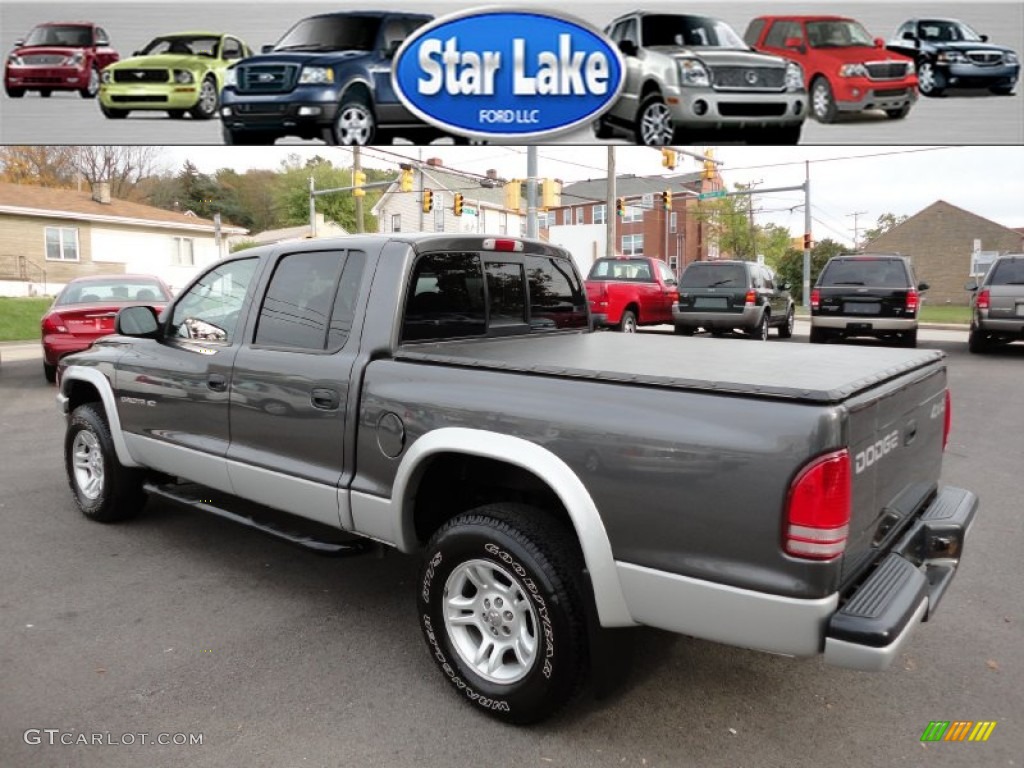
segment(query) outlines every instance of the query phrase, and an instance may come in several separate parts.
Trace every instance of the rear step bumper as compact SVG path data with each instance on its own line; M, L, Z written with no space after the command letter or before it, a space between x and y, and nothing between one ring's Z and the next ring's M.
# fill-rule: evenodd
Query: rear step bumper
M869 671L887 668L906 643L917 624L931 617L954 576L966 537L974 520L979 501L974 494L962 489L947 487L941 489L933 501L875 570L850 596L829 621L825 643L825 662L838 666Z

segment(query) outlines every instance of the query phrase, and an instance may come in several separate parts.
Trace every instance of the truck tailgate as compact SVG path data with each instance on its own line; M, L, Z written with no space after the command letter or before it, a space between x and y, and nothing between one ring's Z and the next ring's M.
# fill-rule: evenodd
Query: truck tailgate
M799 344L739 344L733 340L679 337L667 334L621 334L602 332L581 334L574 333L408 344L398 348L395 359L461 366L643 385L822 403L839 403L910 372L929 368L942 359L942 352L871 347L823 347Z

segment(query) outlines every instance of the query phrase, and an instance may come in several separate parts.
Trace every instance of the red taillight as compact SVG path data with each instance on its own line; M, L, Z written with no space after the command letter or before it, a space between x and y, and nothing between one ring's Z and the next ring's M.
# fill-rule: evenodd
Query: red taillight
M818 309L820 306L820 291L817 289L813 289L811 293L810 303L812 309Z
M917 311L919 302L919 295L917 291L911 288L907 293L905 301L905 308L908 313Z
M976 309L990 309L990 292L988 288L978 293L976 301Z
M945 451L947 446L951 430L951 396L948 388L945 392L945 407L944 414L943 437L943 451Z
M746 293L745 300L746 305L752 305L756 303L757 296L755 291L751 290Z
M787 502L784 542L784 549L790 556L814 560L831 560L842 555L846 547L851 511L851 490L850 458L847 450L843 449L815 459L800 472L791 484Z
M524 248L523 242L518 240L499 238L488 238L483 241L483 250L492 250L502 252L522 252Z
M59 314L51 314L43 318L42 325L42 330L43 334L60 333L67 333L68 330Z

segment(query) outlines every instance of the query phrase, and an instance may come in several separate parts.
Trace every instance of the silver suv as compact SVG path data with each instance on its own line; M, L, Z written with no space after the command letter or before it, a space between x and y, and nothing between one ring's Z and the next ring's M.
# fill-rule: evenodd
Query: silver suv
M969 350L973 353L985 352L995 344L1024 340L1024 253L1000 256L994 261L980 284L968 283L965 287L974 293L972 301L972 317L969 338Z
M597 139L610 138L617 130L632 134L638 144L662 145L692 141L692 131L740 129L748 141L776 144L796 144L809 109L801 65L776 56L754 52L728 24L715 18L693 15L636 12L616 18L605 30L624 55L626 66L626 84L616 104L593 125Z

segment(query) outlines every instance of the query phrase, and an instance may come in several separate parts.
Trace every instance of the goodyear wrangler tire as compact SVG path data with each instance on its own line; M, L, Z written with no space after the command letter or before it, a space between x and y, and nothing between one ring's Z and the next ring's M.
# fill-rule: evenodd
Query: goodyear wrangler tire
M418 583L418 614L428 650L447 681L472 704L492 716L509 723L523 724L547 718L579 690L588 667L585 611L580 583L582 567L574 542L547 512L524 505L503 503L483 506L450 520L433 536L426 550Z
M110 431L99 405L85 404L75 409L68 423L64 445L65 463L68 480L75 501L81 512L89 519L105 523L126 520L138 514L146 500L143 488L144 474L141 470L125 468L117 458Z

